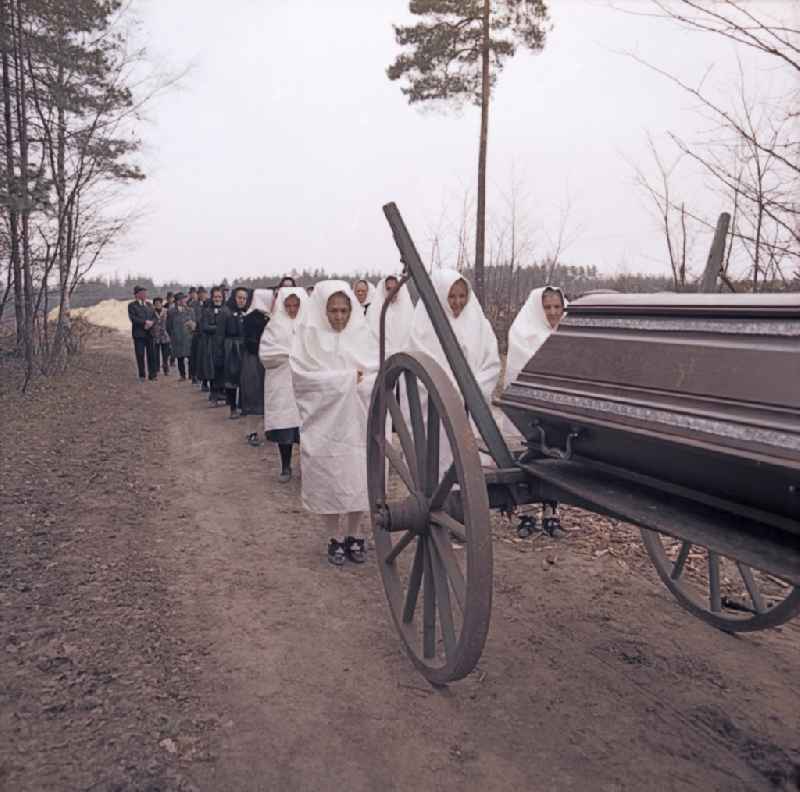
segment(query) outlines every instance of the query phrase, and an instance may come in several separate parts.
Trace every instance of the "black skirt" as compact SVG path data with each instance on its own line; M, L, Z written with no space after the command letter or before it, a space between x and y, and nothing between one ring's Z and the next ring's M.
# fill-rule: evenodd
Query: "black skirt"
M198 338L196 350L195 372L197 377L202 380L213 380L216 376L216 372L214 344L215 341L214 336L201 333Z
M264 415L264 369L257 355L242 348L240 378L239 382L241 411L243 415Z
M293 428L288 428L269 430L265 433L268 441L283 445L299 444L300 440L299 431L297 427L291 427Z

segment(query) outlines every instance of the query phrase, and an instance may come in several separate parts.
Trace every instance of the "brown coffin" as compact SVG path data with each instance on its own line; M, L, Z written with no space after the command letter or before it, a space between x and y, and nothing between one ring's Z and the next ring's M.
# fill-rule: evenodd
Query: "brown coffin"
M548 445L565 448L569 432L579 432L573 444L574 457L650 479L669 491L694 493L699 499L718 500L800 534L800 294L758 295L596 294L571 303L568 316L501 396L498 404L527 439L534 454L541 448L542 430Z

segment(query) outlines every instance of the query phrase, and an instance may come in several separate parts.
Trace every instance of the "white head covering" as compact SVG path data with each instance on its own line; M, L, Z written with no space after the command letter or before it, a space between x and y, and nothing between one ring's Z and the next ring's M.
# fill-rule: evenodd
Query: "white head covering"
M271 289L255 289L252 293L252 297L248 313L254 310L258 310L268 316L271 314L274 297L274 295Z
M353 282L351 287L354 294L356 285L362 282L367 283L368 291L367 297L364 303L359 303L356 297L356 304L361 305L362 309L366 309L376 298L376 288L370 281L360 278Z
M396 294L395 300L389 304L386 313L385 327L386 331L386 351L387 357L392 354L407 350L414 316L414 307L407 285ZM381 279L376 287L374 298L367 312L367 321L376 339L380 338L380 317L383 305L387 295L386 282L387 278L394 278L399 282L400 276L391 275Z
M286 336L293 335L305 314L305 308L310 298L303 287L281 287L275 295L271 318L267 328L274 336ZM296 296L300 302L300 308L296 317L292 319L286 311L285 302L291 296Z
M530 294L517 315L509 330L508 343L508 353L505 378L506 386L514 381L531 358L554 331L547 319L542 302L544 293L548 289L560 294L566 308L567 302L561 289L553 286L546 286L532 290Z
M358 310L360 304L347 283L340 280L327 280L316 284L312 294L305 304L305 316L296 333L291 355L293 365L310 371L332 369L357 369L366 372L376 372L379 362L377 343L368 326L362 311ZM329 298L338 292L344 294L351 303L351 313L346 327L340 332L335 331L331 326L327 316L327 305Z
M432 278L434 288L470 366L486 398L490 398L499 375L500 364L497 339L477 300L469 283L459 272L451 269L441 269L433 273ZM410 348L430 355L452 376L450 367L423 302L420 300L416 306L410 342ZM458 280L464 280L469 290L468 300L459 316L455 317L448 303L449 291Z

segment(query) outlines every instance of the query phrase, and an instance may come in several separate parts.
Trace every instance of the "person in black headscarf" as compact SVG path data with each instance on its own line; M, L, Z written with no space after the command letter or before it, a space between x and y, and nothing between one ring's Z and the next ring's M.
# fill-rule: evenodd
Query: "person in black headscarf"
M202 309L200 321L200 338L198 342L197 352L198 362L196 373L199 379L210 383L209 392L209 399L212 407L224 400L224 374L223 370L224 360L224 310L222 290L218 287L213 287L211 291L211 298Z
M223 377L226 400L229 406L231 419L239 418L240 401L237 397L239 395L245 332L244 327L245 316L251 299L251 292L244 288L238 287L233 289L230 297L223 312L224 335L223 348Z

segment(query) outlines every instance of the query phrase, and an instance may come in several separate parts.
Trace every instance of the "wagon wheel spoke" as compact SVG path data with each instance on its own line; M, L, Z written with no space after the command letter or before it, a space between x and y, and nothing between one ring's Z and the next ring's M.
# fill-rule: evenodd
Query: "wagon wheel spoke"
M416 535L414 532L409 530L400 538L385 558L384 563L391 565L408 545L412 542Z
M407 624L413 620L423 573L424 557L424 541L421 537L417 543L415 553L409 578L403 612L403 622Z
M423 653L425 658L433 658L436 654L436 593L433 575L432 553L430 543L427 539L423 538L420 542L424 548L423 608Z
M676 580L680 578L682 574L692 546L691 542L683 541L678 556L675 561L672 569L670 575L673 580Z
M387 393L386 396L387 405L390 412L394 428L398 435L404 455L406 459L406 463L415 483L419 482L419 474L417 469L416 456L413 439L399 405L393 393Z
M439 510L445 502L456 482L457 474L454 463L452 463L446 472L444 476L437 486L431 498L430 505L431 511Z
M388 441L385 446L385 454L391 465L398 474L405 485L411 493L416 492L416 483L413 477L401 454Z
M448 578L442 559L438 551L438 546L435 542L429 542L430 553L437 607L446 656L450 657L454 653L457 641L449 591Z
M709 550L708 555L709 596L710 610L714 613L720 613L722 609L720 567L719 556L716 552Z
M451 585L457 603L462 613L465 611L466 587L465 579L451 544L440 526L432 525L430 533L441 561Z
M418 473L418 479L421 489L425 489L426 473L426 443L425 430L417 378L411 372L405 371L406 395L408 404L413 438L416 455L415 459Z
M437 525L448 530L453 535L458 539L458 541L465 544L467 541L465 526L443 511L432 511L430 515L430 520Z
M429 399L428 404L427 439L427 456L425 470L425 495L431 497L439 483L439 474L440 417L433 400Z
M746 587L756 613L761 614L766 612L767 608L757 584L749 567L737 561L737 567Z

